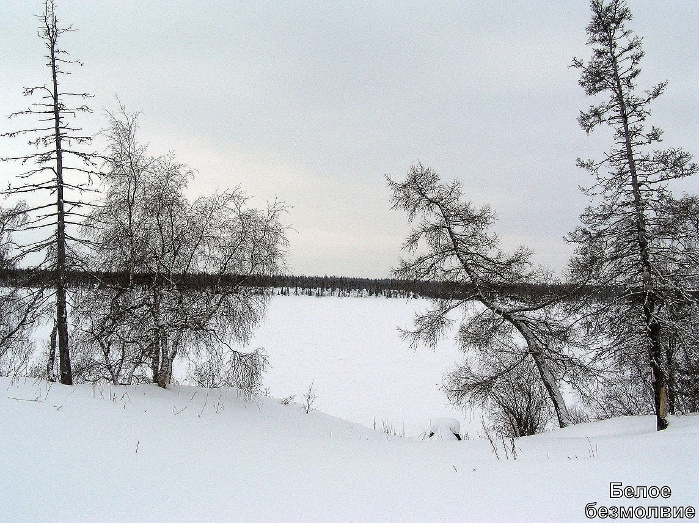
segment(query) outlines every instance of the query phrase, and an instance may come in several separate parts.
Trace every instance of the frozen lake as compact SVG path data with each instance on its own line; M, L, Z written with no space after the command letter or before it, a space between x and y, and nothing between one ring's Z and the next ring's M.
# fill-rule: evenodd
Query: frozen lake
M451 336L440 343L436 351L421 347L414 351L400 338L398 327L411 328L415 310L428 306L427 300L374 297L360 298L348 297L274 296L270 302L266 318L256 331L249 348L265 347L271 366L263 381L263 387L268 387L270 396L281 398L294 395L299 402L312 382L317 395L316 407L323 412L371 427L375 420L379 428L384 420L400 432L404 425L407 435L418 435L429 426L430 419L438 417L455 417L463 423L474 418L471 413L456 410L450 406L440 387L444 373L460 361L461 356Z

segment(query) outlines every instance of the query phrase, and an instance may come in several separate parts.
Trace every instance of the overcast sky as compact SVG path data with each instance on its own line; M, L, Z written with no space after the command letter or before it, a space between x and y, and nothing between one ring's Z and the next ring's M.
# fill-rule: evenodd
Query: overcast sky
M587 0L398 1L180 0L57 0L58 20L79 30L64 37L62 46L85 65L75 69L65 86L93 93L94 114L84 125L95 132L105 125L103 109L117 110L116 95L131 112L141 111L141 138L155 155L174 150L177 159L198 171L190 190L193 196L240 185L258 207L276 198L289 204L290 271L297 274L384 277L397 262L407 227L405 215L391 209L384 174L400 179L417 160L435 169L445 180L461 179L466 197L479 204L490 204L500 217L496 229L508 249L524 243L534 249L536 262L561 271L572 251L562 237L575 226L585 202L577 187L588 182L585 172L574 167L576 157L600 156L608 146L604 132L588 137L575 122L578 111L589 105L569 64L574 56L587 58L591 50L585 46L589 9ZM692 0L628 0L635 17L631 27L643 38L646 55L639 83L643 89L669 79L668 91L656 102L652 123L665 130L665 143L699 155L699 2ZM0 112L3 116L26 106L21 87L47 83L42 44L36 33L41 0L1 0L0 5ZM0 182L5 185L15 166L0 164ZM17 145L1 140L0 156ZM682 188L699 193L699 179ZM14 124L2 119L0 131L11 130Z

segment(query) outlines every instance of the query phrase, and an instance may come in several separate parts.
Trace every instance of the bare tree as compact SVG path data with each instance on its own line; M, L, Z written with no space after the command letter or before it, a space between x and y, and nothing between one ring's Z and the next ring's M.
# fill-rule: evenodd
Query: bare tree
M25 96L39 97L28 109L13 113L10 118L33 117L37 124L19 130L1 134L5 137L29 137L29 145L35 147L36 151L28 154L2 159L17 162L25 169L18 176L19 183L9 188L4 194L28 194L33 197L47 194L53 201L38 201L26 209L30 216L23 226L24 231L52 231L40 239L27 241L19 250L19 257L44 256L37 266L43 268L50 267L54 274L53 283L55 302L55 333L57 337L61 383L72 384L72 379L68 335L68 319L66 291L66 272L76 261L73 243L80 240L68 230L83 217L81 210L86 204L81 195L89 188L91 175L95 173L95 154L79 150L92 139L73 123L77 114L91 111L82 102L90 95L63 90L60 79L69 73L68 66L80 63L71 59L60 44L61 36L73 29L59 25L53 0L45 0L39 33L45 45L50 78L47 84L23 89Z
M480 396L478 390L490 390L492 384L513 375L519 368L536 369L536 375L531 376L543 385L561 428L571 423L559 384L560 377L585 367L568 349L572 341L572 331L569 325L558 316L556 305L561 297L552 295L527 296L511 291L516 285L538 283L544 288L554 280L547 272L532 266L529 251L521 248L509 255L500 250L498 238L490 229L496 217L489 207L478 208L463 200L460 183L442 184L436 172L416 164L409 170L406 180L399 182L388 179L392 194L393 208L405 210L413 227L403 249L411 253L421 250L426 252L402 261L394 273L397 277L410 280L451 282L453 291L449 298L434 300L434 308L415 317L415 330L403 332L413 347L420 343L433 347L453 321L451 313L461 310L464 318L459 329L459 345L463 351L488 361L494 358L507 363L499 367L484 365L468 372L469 380L449 380L448 395L460 401Z
M229 340L246 341L263 315L268 297L262 290L243 285L246 277L276 273L282 269L286 243L285 230L279 219L285 208L276 202L264 211L247 207L245 197L238 189L190 201L183 195L192 171L175 161L174 156L150 157L136 139L137 117L123 112L118 117L111 114L110 149L105 168L106 192L100 206L94 209L86 222L85 233L98 248L94 258L94 269L127 274L129 283L124 287L102 286L104 306L76 310L80 330L88 339L94 337L99 346L118 347L118 361L124 351L130 352L131 366L148 360L153 381L164 388L171 382L174 359L208 343L228 346ZM207 285L199 287L190 283L199 274L209 275Z
M262 384L262 377L270 363L264 350L259 348L247 353L240 352L220 344L206 344L201 350L198 357L192 363L190 368L189 377L196 385L207 388L235 387L240 395L248 400L260 392Z
M99 285L95 287L83 287L75 290L75 305L73 315L73 340L72 357L74 376L77 381L86 382L108 381L114 384L126 384L152 382L150 371L149 340L144 331L150 323L143 305L143 293L133 288L122 288L112 285Z
M692 275L677 273L678 267L691 268L690 259L696 260L696 246L679 244L667 234L669 213L679 205L668 188L670 181L696 174L698 169L689 154L680 149L652 150L653 146L661 141L662 133L658 128L647 126L651 104L665 89L666 81L639 95L635 92L643 51L640 39L626 26L633 16L624 0L591 0L592 19L587 28L588 43L593 49L591 59L586 63L576 58L572 65L581 71L580 84L588 96L600 96L601 100L579 115L579 124L588 133L601 126L609 126L614 132L612 149L600 160L578 160L578 164L590 172L596 181L584 192L595 201L581 216L581 224L569 237L577 246L575 256L571 263L571 273L575 279L587 279L600 287L613 288L618 291L613 299L594 302L590 307L598 317L591 323L610 352L625 352L625 359L637 355L646 359L649 366L658 431L667 427L668 380L666 354L669 330L674 321L668 314L673 306L692 302L688 286ZM696 276L696 265L689 270Z

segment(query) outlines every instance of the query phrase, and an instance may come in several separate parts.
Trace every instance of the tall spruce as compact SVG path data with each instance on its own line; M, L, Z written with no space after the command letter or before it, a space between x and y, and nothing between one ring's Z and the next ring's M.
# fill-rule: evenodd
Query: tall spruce
M608 126L613 132L613 145L601 160L578 160L578 164L594 177L593 185L583 190L593 203L581 215L581 225L568 237L577 247L570 267L573 276L605 288L614 288L613 299L592 304L591 309L596 317L591 321L610 353L624 354L623 358L643 357L650 368L650 382L658 431L668 427L667 412L668 386L666 350L672 319L665 314L675 304L691 301L687 278L678 277L677 263L686 262L693 246L676 242L665 234L669 212L682 207L669 189L670 181L696 174L697 166L686 151L675 148L655 151L656 144L661 141L662 130L648 125L651 104L665 89L668 82L663 82L642 93L636 91L643 56L642 41L627 27L633 16L624 0L591 0L592 19L587 27L588 45L592 47L592 56L588 62L575 58L572 65L582 73L579 82L587 95L597 98L595 103L579 114L579 124L588 134L598 127Z
M66 271L76 264L77 235L72 234L69 227L78 223L83 215L80 209L88 204L82 197L89 189L95 169L95 153L80 150L92 140L75 123L75 116L91 111L84 103L89 94L63 89L61 82L64 76L70 74L69 67L81 63L71 59L61 45L62 36L73 29L59 25L54 0L46 0L40 20L39 36L44 42L49 78L46 84L24 88L24 95L35 99L27 109L10 114L10 118L28 117L34 120L34 125L2 134L8 138L29 137L28 144L36 150L30 153L2 159L19 163L23 169L17 176L18 182L7 189L4 194L24 195L31 201L26 210L30 218L23 223L22 231L34 231L18 250L17 258L26 260L40 268L50 268L53 275L50 285L54 290L55 302L55 322L51 340L57 340L59 360L59 379L62 384L73 384L69 349ZM51 360L48 367L50 380L53 366ZM36 239L36 231L44 232L43 237Z

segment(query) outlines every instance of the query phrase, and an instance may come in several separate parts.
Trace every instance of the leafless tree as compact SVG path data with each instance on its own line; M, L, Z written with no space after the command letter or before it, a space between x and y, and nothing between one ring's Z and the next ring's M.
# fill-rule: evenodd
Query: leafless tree
M145 360L149 363L153 381L164 388L171 382L174 358L193 351L203 344L227 344L231 340L245 342L264 313L268 296L259 289L243 285L246 277L276 273L282 269L286 243L285 230L279 219L285 208L277 202L264 210L250 208L239 189L189 201L183 194L192 172L172 156L150 157L136 139L137 115L110 115L110 150L105 168L106 191L101 205L93 210L85 224L85 233L98 248L94 257L94 269L129 274L127 287L101 286L103 307L77 305L76 314L80 332L102 346L117 347L118 361L128 351L129 369ZM208 284L200 289L188 284L188 279L198 274L209 274ZM226 275L240 276L233 285Z
M33 347L31 337L31 333L36 325L41 314L41 306L44 300L42 290L34 288L22 288L15 286L5 285L0 288L0 376L26 374ZM13 255L14 245L12 237L13 232L20 227L26 218L23 204L19 204L7 209L0 208L0 272L16 268L16 262Z
M241 352L221 344L207 344L198 351L198 357L193 360L190 370L189 377L196 385L207 388L232 387L236 388L242 397L249 399L260 392L262 384L262 378L269 365L269 360L264 350L259 348L249 352Z
M406 180L399 182L388 179L392 194L393 208L404 210L413 226L403 248L410 253L422 252L410 259L402 261L394 273L398 278L452 283L452 297L435 300L432 309L415 317L415 330L403 332L413 347L422 342L433 347L454 320L453 315L459 310L463 315L458 340L460 348L466 353L482 361L499 360L505 364L500 366L478 365L467 371L469 379L458 381L455 373L448 384L448 394L459 401L481 397L477 390L512 375L520 368L537 369L531 378L539 381L545 389L561 428L571 423L559 384L561 377L586 368L569 349L573 341L573 333L570 326L558 316L556 305L561 296L526 297L510 291L514 286L525 283L553 284L553 279L547 272L532 266L529 251L523 247L508 255L500 249L498 238L490 229L496 218L489 207L477 207L463 200L460 183L443 184L435 172L418 164L410 168Z
M19 163L24 170L18 175L18 183L8 189L4 194L31 196L33 202L26 210L30 217L22 226L29 239L18 249L18 257L27 259L39 256L38 267L51 269L54 274L52 285L55 299L55 331L58 347L61 383L72 384L72 378L68 334L66 271L76 264L75 250L80 240L69 228L81 220L86 202L82 196L91 184L91 177L95 172L95 154L80 150L92 140L74 122L77 114L91 111L83 102L90 95L62 89L61 80L63 76L69 74L69 66L80 63L71 59L60 44L62 36L73 29L59 25L53 0L45 0L39 33L46 47L46 56L50 77L46 84L23 89L25 96L38 98L27 109L13 113L10 118L30 117L37 122L29 127L1 134L9 138L29 137L29 145L35 148L35 152L2 159ZM37 231L44 234L43 238L35 239ZM50 200L40 200L46 194Z
M99 285L94 287L85 287L76 289L73 319L73 342L72 357L75 380L83 382L95 382L106 381L116 384L126 384L152 382L152 377L149 372L150 367L149 342L144 330L148 324L148 317L143 305L142 294L135 289Z

